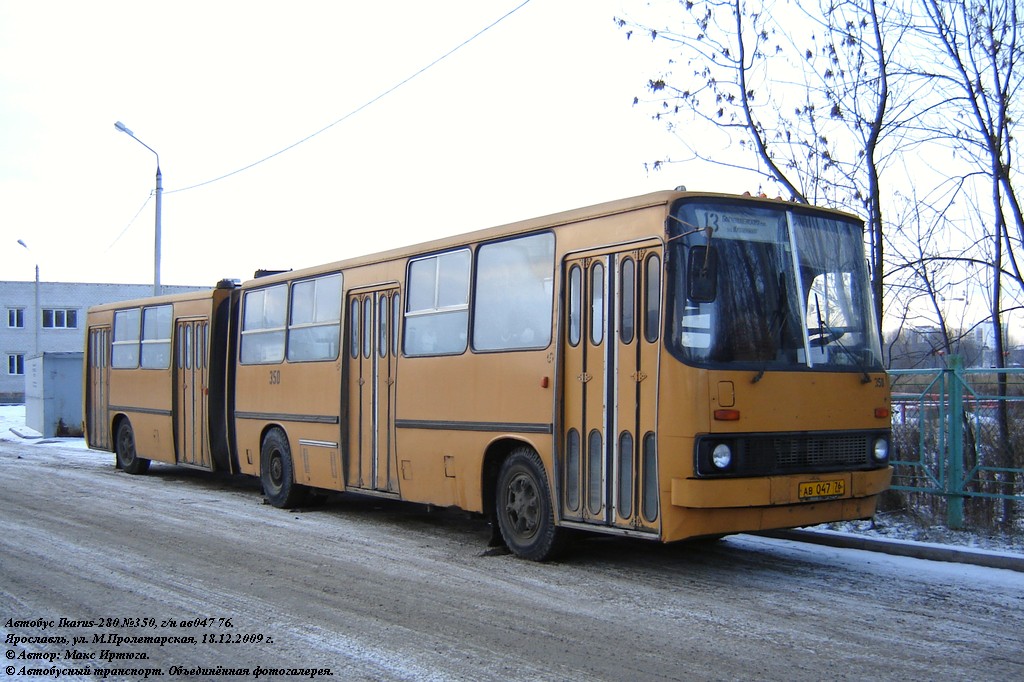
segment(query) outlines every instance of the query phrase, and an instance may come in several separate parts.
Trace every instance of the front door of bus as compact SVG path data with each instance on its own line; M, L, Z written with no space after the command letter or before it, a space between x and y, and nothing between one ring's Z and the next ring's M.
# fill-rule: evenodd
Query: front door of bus
M660 244L654 243L623 251L603 251L575 255L564 262L563 347L565 362L560 494L563 518L642 531L656 531L659 523L656 442L656 408L660 328L662 253Z
M400 294L396 287L351 292L348 299L349 326L348 361L348 450L346 480L348 487L398 494L397 457L395 446L395 406L398 348L398 323L400 312Z
M89 329L88 354L88 390L87 399L89 403L86 410L88 417L88 430L89 446L98 449L111 449L108 407L109 401L107 390L109 383L110 332L110 326Z
M174 355L177 378L176 384L177 404L174 412L176 420L177 462L207 469L212 469L207 427L208 421L208 319L181 319L176 324L175 347Z

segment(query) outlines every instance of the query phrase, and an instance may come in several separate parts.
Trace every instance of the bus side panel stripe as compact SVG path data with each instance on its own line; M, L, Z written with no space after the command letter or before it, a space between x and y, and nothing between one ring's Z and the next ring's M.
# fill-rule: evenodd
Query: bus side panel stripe
M241 412L236 411L234 416L238 419L244 419L268 421L280 421L325 424L339 424L340 418L334 415L309 415L277 413Z
M478 422L439 420L420 420L400 419L395 422L396 428L415 429L496 432L540 433L547 434L553 433L553 425L549 423L520 423L498 422Z
M108 409L113 412L126 412L164 416L171 416L173 412L169 409L147 408L142 407L115 405L109 405Z

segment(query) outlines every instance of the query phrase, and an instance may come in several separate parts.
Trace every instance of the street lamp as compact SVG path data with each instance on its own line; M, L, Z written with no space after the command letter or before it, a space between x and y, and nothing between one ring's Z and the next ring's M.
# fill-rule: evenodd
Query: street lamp
M33 357L38 356L40 351L39 346L39 331L41 324L40 299L39 293L40 275L38 261L35 265L34 306L35 309L33 313L34 339ZM16 242L32 254L32 251L23 240L19 239Z
M144 146L156 156L157 165L156 170L156 192L155 225L154 270L154 286L153 291L155 297L161 293L160 275L161 253L161 220L162 198L162 177L159 160L159 154L153 149L136 137L134 133L118 120L115 124L116 129L128 135Z

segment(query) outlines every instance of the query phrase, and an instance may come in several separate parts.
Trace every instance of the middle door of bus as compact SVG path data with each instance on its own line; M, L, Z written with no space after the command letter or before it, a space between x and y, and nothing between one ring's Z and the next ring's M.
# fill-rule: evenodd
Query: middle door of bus
M210 446L208 438L209 405L208 394L208 359L207 348L209 320L203 319L179 319L176 324L174 357L176 376L176 403L174 413L176 422L177 462L207 469L212 469Z
M656 437L658 354L660 339L661 244L654 243L624 251L600 251L574 255L563 262L565 282L563 308L564 398L560 456L562 517L571 520L649 532L659 528Z
M395 441L395 406L398 350L398 325L401 307L398 287L350 292L348 300L349 324L348 363L348 449L346 480L347 487L397 494L399 490Z

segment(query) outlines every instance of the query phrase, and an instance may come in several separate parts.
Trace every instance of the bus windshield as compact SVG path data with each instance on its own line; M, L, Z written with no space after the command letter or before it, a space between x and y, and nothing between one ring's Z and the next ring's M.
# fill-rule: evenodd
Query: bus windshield
M860 223L845 217L788 204L768 205L724 200L712 202L677 202L669 222L667 341L671 352L686 363L708 366L747 367L758 371L777 370L874 371L882 367L869 284Z

